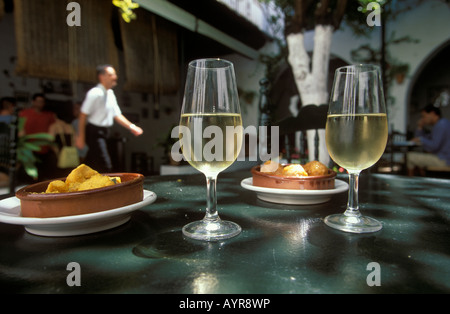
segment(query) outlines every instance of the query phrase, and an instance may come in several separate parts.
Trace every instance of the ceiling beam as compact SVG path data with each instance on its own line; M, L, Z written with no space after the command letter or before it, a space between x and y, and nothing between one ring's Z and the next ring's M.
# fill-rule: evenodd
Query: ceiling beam
M212 39L251 59L257 59L259 56L259 52L205 22L199 19L190 13L165 0L135 0L141 7L170 21L193 32L195 32Z

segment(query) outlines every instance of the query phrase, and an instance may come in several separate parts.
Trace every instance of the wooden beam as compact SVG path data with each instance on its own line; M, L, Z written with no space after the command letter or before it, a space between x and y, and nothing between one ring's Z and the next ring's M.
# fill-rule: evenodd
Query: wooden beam
M259 52L219 30L188 12L165 0L135 0L141 7L168 20L193 32L195 32L212 39L251 59L257 59L259 56Z

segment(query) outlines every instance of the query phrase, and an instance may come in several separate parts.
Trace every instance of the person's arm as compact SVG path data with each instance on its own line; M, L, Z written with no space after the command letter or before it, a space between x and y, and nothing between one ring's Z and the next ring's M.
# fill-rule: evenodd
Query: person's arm
M120 114L114 118L116 122L125 128L131 131L131 133L135 135L136 136L143 134L143 130L139 127L132 123L122 114Z
M87 118L87 115L83 113L81 113L79 114L78 123L78 133L76 137L76 147L80 149L83 149L85 146L85 130Z
M417 127L414 134L414 138L411 139L411 141L417 143L415 144L421 145L422 143L422 138L426 137L426 134L423 129L425 124L423 118L420 118L417 123Z

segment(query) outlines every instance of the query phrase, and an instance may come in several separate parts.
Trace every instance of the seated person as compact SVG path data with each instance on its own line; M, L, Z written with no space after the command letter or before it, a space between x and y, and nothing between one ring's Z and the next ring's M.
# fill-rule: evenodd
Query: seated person
M10 97L5 97L1 99L0 100L0 122L9 123L11 123L13 115L15 114L16 105L16 101L14 98Z
M411 140L422 146L425 152L408 152L407 159L408 174L413 175L416 168L418 168L421 175L424 175L424 169L431 166L436 166L441 167L450 166L450 121L441 117L441 113L440 109L431 105L429 105L421 110L421 118L418 122L418 127L416 131L415 137ZM424 130L424 126L432 126L431 133L427 134Z
M16 100L12 97L4 97L0 99L0 147L1 145L0 154L0 187L5 187L9 185L9 164L10 150L6 147L9 147L10 137L10 129L9 124L13 122L13 118L15 114L16 106Z

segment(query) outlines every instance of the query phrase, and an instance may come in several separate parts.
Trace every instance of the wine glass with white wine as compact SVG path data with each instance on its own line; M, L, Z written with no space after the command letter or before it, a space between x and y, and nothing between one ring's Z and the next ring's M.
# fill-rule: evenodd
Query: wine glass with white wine
M188 237L199 240L214 241L233 237L241 233L241 227L236 223L219 219L217 208L216 182L218 174L233 164L240 152L242 144L243 128L233 63L222 59L199 59L189 63L180 121L180 141L184 158L195 168L205 174L207 186L207 204L205 217L201 220L190 223L182 228L183 234Z
M365 64L341 67L336 70L331 94L326 126L326 142L328 151L332 159L339 165L347 170L349 174L349 188L347 208L344 213L327 216L324 221L330 227L348 232L359 233L374 232L382 229L382 224L373 218L362 216L359 210L358 196L359 176L361 171L370 167L376 163L385 151L388 135L388 125L380 70L378 66Z

